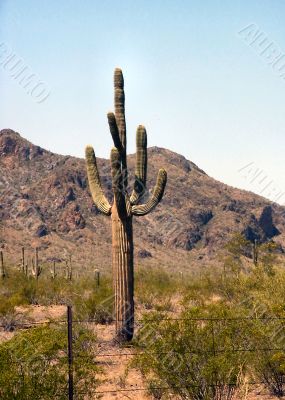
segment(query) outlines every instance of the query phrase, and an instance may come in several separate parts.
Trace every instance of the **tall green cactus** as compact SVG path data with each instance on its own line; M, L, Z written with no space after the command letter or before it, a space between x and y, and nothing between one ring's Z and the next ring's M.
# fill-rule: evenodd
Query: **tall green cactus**
M112 206L103 193L94 151L91 146L86 146L86 160L89 185L93 200L98 209L105 215L111 215L112 227L112 256L113 280L115 299L116 335L120 341L132 340L134 328L134 282L133 259L133 240L132 217L145 215L155 208L162 198L167 180L167 172L163 169L159 170L156 185L148 200L145 204L138 204L146 189L147 165L147 136L145 128L141 125L137 128L136 145L137 149L134 188L130 196L128 192L128 176L126 146L125 96L124 91L124 81L121 69L117 68L114 74L114 99L115 113L109 112L107 116L111 135L115 146L111 151L111 164L112 186L114 198Z

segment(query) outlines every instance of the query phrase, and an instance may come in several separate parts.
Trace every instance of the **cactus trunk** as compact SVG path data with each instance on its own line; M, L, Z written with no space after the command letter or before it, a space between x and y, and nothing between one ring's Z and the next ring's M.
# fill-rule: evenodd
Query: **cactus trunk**
M132 216L129 216L123 219L119 216L116 204L114 204L112 208L112 258L113 282L115 298L116 337L121 341L127 341L132 339L134 328L134 301L133 297L134 291L134 279L133 256L133 244L132 221Z

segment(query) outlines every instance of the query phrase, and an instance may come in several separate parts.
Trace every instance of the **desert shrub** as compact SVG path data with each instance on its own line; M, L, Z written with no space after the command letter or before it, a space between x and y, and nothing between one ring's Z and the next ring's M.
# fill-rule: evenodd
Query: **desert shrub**
M145 378L151 393L156 398L166 398L171 394L183 399L203 400L232 399L242 383L246 372L251 372L245 367L253 364L251 351L235 351L239 349L247 349L250 345L250 339L254 334L256 327L248 320L244 319L236 320L235 317L244 315L242 311L220 304L193 308L182 313L178 320L168 320L162 313L153 313L145 317L143 325L138 334L137 344L141 351L136 357L132 365L139 369Z
M73 297L73 303L75 311L76 318L83 320L97 322L95 323L106 324L113 322L113 302L114 300L111 282L107 279L102 279L99 288L95 284L86 291L80 291L81 294Z
M252 243L245 238L242 234L238 233L237 233L233 235L233 236L228 242L225 246L225 248L228 252L230 254L237 260L240 260L241 256L244 256L251 257L252 253Z
M15 294L10 296L4 295L0 296L0 322L1 328L2 328L6 331L13 331L16 327L17 325L21 323L24 315L21 313L17 312L16 307L18 305L22 304L22 297L17 293Z
M272 395L279 397L285 396L285 355L284 351L278 351L274 352L264 352L259 355L257 367L256 366L257 375L269 390Z
M19 293L23 300L23 304L39 304L39 300L37 294L37 282L32 278L30 278L24 277L23 281L23 285L22 287L18 289L18 294ZM17 288L14 289L17 290Z
M76 286L80 283L73 281L68 281L62 277L57 277L56 279L52 279L48 276L43 278L36 281L32 278L32 284L36 286L35 300L35 304L47 305L58 304L65 304L70 303L73 295L73 292L76 291Z
M52 279L45 269L44 272L37 280L30 276L26 276L22 273L16 270L13 270L6 279L0 281L0 298L4 296L8 297L12 295L17 295L19 300L17 305L39 304L43 305L60 304L72 303L72 300L82 293L94 291L96 287L95 277L91 278L88 274L81 276L70 281L65 279L62 274L56 277L56 279ZM101 280L100 286L106 286L113 287L109 279L102 277Z
M173 305L171 300L171 296L164 297L166 298L161 299L159 303L155 303L154 305L154 309L157 311L165 312L169 311L167 312L173 311Z
M11 272L6 279L0 282L0 297L8 297L17 295L18 299L18 305L23 304L28 304L33 296L29 291L35 292L35 290L31 289L28 290L27 288L29 281L27 277L19 272L15 270L16 271ZM32 287L32 279L30 285Z
M66 355L67 341L66 326L42 326L23 332L19 332L9 341L0 344L0 399L5 400L52 399L50 398L66 399L67 395L67 353ZM80 393L90 394L97 384L95 373L99 370L94 365L94 361L91 354L92 348L95 342L95 336L80 327L76 327L74 334L74 354L75 388L77 392L77 399L83 399L85 395Z
M136 287L135 288L135 294L138 302L143 305L147 309L151 309L156 308L165 310L171 310L171 297L176 293L183 290L183 283L179 281L178 275L171 275L162 269L156 268L152 268L150 269L141 269L136 273L135 280Z
M285 352L283 351L285 344L285 328L284 311L283 314L279 314L279 316L265 317L259 324L259 330L254 332L252 339L255 343L256 352L254 352L254 370L258 381L263 382L271 394L278 397L282 397L285 396Z

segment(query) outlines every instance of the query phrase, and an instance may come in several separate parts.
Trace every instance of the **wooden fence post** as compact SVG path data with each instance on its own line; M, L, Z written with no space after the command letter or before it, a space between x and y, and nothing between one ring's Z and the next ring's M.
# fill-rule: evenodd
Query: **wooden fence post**
M3 252L1 249L0 254L0 274L2 279L4 279L6 275L5 271L4 260Z
M73 400L74 391L73 384L73 362L72 341L72 308L71 306L67 306L67 316L68 336L68 398L69 400Z

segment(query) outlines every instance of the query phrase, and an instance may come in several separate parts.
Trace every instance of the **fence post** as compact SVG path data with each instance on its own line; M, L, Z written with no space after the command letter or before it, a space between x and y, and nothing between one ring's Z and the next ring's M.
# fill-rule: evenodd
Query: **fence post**
M4 279L6 275L5 271L4 260L3 252L1 249L0 254L0 274L2 279Z
M2 279L4 279L6 275L5 271L4 260L3 252L1 249L0 254L0 275Z
M73 362L72 341L72 307L68 305L67 308L67 316L68 336L68 398L69 400L73 400L74 389L73 386Z

